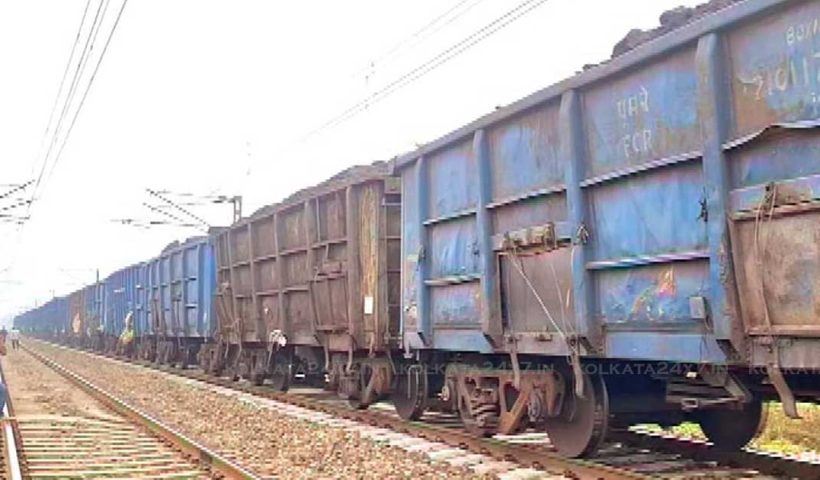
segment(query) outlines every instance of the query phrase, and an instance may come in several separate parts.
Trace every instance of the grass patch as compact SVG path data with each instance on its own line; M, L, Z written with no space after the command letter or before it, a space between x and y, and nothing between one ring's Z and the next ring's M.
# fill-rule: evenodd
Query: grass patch
M795 454L807 451L820 452L820 405L798 403L798 410L802 418L798 420L790 419L785 416L780 404L774 402L769 405L767 422L766 427L760 436L753 442L752 446L764 450L788 454Z
M799 454L809 451L820 452L820 405L800 403L797 407L802 418L798 420L789 419L784 415L781 405L775 401L768 405L768 418L763 432L754 440L750 446L757 449L775 453L793 455ZM665 430L674 435L685 438L706 439L698 424L690 422L685 422L679 425ZM640 430L659 432L664 431L659 425L642 425Z

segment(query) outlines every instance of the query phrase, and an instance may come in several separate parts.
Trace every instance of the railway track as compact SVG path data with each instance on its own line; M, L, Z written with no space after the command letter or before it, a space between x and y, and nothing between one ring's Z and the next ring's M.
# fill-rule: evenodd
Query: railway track
M7 476L6 478L44 479L101 478L162 479L199 479L214 478L237 479L256 479L255 475L136 409L53 361L35 352L15 352L16 361L26 361L27 369L46 368L57 373L64 386L52 379L47 387L58 392L59 401L69 400L62 407L54 408L54 402L35 405L43 394L34 394L24 399L30 413L40 408L48 412L21 414L10 421L15 425L20 476ZM81 390L85 396L82 409L77 409L77 395L70 390ZM8 385L12 393L24 387L12 378ZM29 356L30 362L21 356Z
M196 370L181 370L145 362L112 357L83 351L82 353L139 366L280 403L326 414L331 417L404 434L448 445L463 452L464 455L476 454L533 468L551 475L582 479L592 478L623 479L654 478L742 478L746 479L781 478L797 478L820 479L820 465L785 457L747 450L733 453L718 452L707 443L628 431L617 432L594 460L575 460L563 458L553 451L546 435L533 432L517 435L487 439L478 438L461 429L457 417L445 414L429 414L424 422L408 422L398 417L386 405L377 405L371 409L362 411L349 408L346 403L333 395L318 389L294 389L286 394L244 382L234 382L224 378L215 378Z
M4 479L15 480L23 479L18 446L20 444L19 429L14 419L14 412L13 403L10 396L7 391L6 402L2 409L2 422L0 425L0 450L3 452L0 455L0 473ZM2 366L0 362L0 382L7 386L6 378Z

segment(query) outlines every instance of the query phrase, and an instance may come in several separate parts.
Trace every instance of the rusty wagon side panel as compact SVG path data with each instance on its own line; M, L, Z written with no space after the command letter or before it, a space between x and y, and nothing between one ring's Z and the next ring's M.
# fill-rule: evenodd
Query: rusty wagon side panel
M295 194L281 203L267 207L217 234L215 240L218 267L217 306L221 334L232 343L242 342L264 345L283 333L291 345L325 347L329 352L359 350L382 351L390 346L398 332L399 302L400 197L397 180L387 176L387 169L382 163L366 167L354 167L328 181Z

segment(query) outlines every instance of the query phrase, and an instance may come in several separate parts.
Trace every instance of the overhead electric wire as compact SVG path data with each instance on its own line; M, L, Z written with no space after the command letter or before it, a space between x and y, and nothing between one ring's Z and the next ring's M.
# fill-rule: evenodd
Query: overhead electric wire
M305 139L310 138L349 119L404 87L410 84L460 55L482 41L488 38L548 1L546 0L525 0L515 7L465 38L447 48L427 61L411 70L342 112L306 135Z
M46 182L50 179L60 159L81 110L89 93L116 30L119 24L124 10L129 0L123 0L112 28L109 33L89 81L78 106L73 116L69 127L61 145L56 155L48 174L45 178ZM45 172L48 165L48 156L46 156L38 174L27 209L26 216L30 221L31 215L31 206L43 181ZM17 231L15 249L19 247L21 240L23 231L28 223L26 220ZM83 21L80 25L79 30L81 33L86 14L83 14ZM10 268L18 257L18 255L13 255ZM72 49L72 54L69 58L69 65L73 57L74 49ZM57 127L54 128L55 138L58 131Z
M147 229L153 226L168 226L190 228L201 228L201 225L189 223L177 223L160 220L146 220L127 218L110 220L115 223Z
M16 203L9 205L0 208L0 211L5 211L13 209L19 207L23 206L28 205L33 201L29 200L21 200Z
M70 54L65 66L58 90L54 100L38 151L36 158L40 158L45 141L48 137L57 107L62 94L63 90L73 58L81 36L83 27L89 8L91 4L91 0L87 0ZM32 167L32 175L33 170L36 166L36 159Z
M179 205L188 206L203 206L207 204L230 203L236 198L234 196L220 195L203 195L191 193L179 192L174 192L167 190L156 190L155 192L162 195L191 198L202 200L199 202L192 202L186 203L178 202Z
M190 217L199 222L204 226L210 227L210 224L208 222L163 196L155 191L150 189L146 189L147 192L153 196L158 198L167 204L175 208ZM166 214L168 213L158 209L157 210Z
M0 222L11 223L17 223L22 222L28 220L28 217L5 214L0 214Z
M143 206L147 208L156 213L158 213L178 222L182 224L189 223L189 222L182 218L178 216L154 206L147 203L143 203Z
M83 27L92 0L87 0L75 38L69 57L66 63L56 96L55 97L45 130L41 141L37 156L39 157L46 139L49 133L59 101L62 95L63 88L77 47L81 36Z
M107 38L88 83L87 87L84 91L79 104L76 110L53 163L46 180L50 179L59 161L72 132L78 117L83 107L89 93L93 85L95 79L112 39L121 19L124 9L129 0L123 0L122 4L113 25L112 29Z
M15 186L15 187L6 192L2 194L0 194L0 199L4 199L17 192L24 190L29 187L33 182L34 184L34 180L29 180L29 181L23 184Z
M444 12L440 14L410 35L397 43L376 59L372 61L365 67L357 71L353 76L358 76L378 66L385 65L390 58L397 58L401 56L400 52L404 46L409 44L415 40L416 44L440 31L443 27L450 24L467 13L484 0L461 0ZM436 26L443 19L469 2L474 3L448 20L442 25L432 30L429 34L423 36L421 35Z
M58 140L60 132L72 101L73 101L77 86L87 63L89 48L93 44L92 39L96 39L95 32L99 30L100 14L103 10L103 6L107 4L107 0L101 0L95 14L94 18L87 34L83 48L78 61L65 99L45 155L38 175L34 190L36 192L39 188L47 168L54 147Z

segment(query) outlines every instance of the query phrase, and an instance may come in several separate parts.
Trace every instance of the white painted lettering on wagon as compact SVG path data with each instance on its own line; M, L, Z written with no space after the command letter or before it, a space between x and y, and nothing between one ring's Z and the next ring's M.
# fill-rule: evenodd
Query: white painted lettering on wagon
M786 42L788 46L792 46L815 37L820 31L820 18L815 18L813 20L792 25L786 30Z
M812 49L810 45L799 47L809 41L814 41L820 32L820 17L814 19L789 26L784 33L785 47L783 52L778 52L776 58L772 58L762 66L758 67L758 71L738 75L738 80L742 86L742 95L761 101L777 95L803 90L809 97L810 103L813 107L815 116L819 113L818 106L818 96L816 90L820 80L820 52Z
M627 96L617 101L617 108L619 116L624 120L637 116L642 112L649 113L650 109L649 102L649 92L644 86L640 86L640 92Z
M619 146L626 158L630 158L652 150L652 145L653 135L651 130L647 128L641 128L635 129L628 121L646 114L650 113L650 108L649 91L643 84L636 93L625 96L616 102L616 106L619 117L624 121L623 128L629 131L620 138Z

